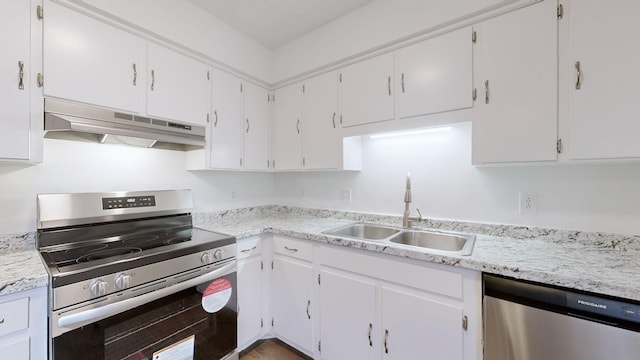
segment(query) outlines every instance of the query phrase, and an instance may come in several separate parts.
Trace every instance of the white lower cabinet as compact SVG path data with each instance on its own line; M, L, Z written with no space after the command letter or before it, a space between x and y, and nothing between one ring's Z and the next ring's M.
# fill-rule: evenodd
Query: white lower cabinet
M434 359L469 360L482 358L481 335L481 280L478 272L431 264L418 264L410 260L402 261L373 255L365 255L357 250L341 249L331 246L321 246L317 252L317 261L320 265L320 291L319 358L328 360L337 359Z
M274 334L280 339L308 355L312 355L312 325L316 318L312 313L313 277L313 266L311 262L312 248L311 244L306 242L278 236L274 236L273 242L274 250L272 268L272 322Z
M36 289L0 296L0 359L27 360L47 359L47 301L46 286Z
M238 267L237 272L238 305L239 309L238 314L238 350L243 350L261 337L263 333L264 325L263 310L264 298L263 294L266 289L263 286L265 278L262 254L262 238L258 236L238 241L237 246Z

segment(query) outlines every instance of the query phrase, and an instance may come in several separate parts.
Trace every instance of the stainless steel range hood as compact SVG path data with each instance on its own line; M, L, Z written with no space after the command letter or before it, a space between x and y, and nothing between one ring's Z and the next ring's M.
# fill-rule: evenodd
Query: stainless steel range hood
M131 144L139 146L176 149L175 144L183 145L177 149L186 149L186 145L197 146L201 147L205 145L205 127L151 118L80 104L51 99L45 99L45 118L44 129L47 137L54 138L94 140L98 142L105 142L106 138L122 137L140 139L148 139L148 142L140 141L116 141L120 143ZM78 134L92 134L89 138Z

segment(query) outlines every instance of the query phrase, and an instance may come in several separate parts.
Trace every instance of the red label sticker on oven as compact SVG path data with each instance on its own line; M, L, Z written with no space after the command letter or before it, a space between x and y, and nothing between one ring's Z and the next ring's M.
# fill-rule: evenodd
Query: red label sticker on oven
M222 309L227 304L231 297L232 293L232 288L231 283L227 280L222 278L213 281L208 285L203 294L202 305L204 310L210 313L214 313Z

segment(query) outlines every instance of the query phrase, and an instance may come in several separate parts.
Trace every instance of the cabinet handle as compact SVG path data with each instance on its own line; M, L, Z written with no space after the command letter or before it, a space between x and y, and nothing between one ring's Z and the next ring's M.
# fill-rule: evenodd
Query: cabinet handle
M297 119L296 128L298 134L300 134L300 119Z
M310 312L310 300L308 300L307 307L306 306L306 311L308 319L311 319Z
M401 76L401 87L402 93L405 93L405 84L404 73L402 73Z
M250 252L256 249L258 247L254 246L253 247L249 249L245 249L241 250L241 253L245 253Z
M485 104L489 104L490 96L489 84L489 80L486 80L485 83Z
M214 123L214 127L217 127L218 119L218 117L217 110L214 110L214 116L215 118Z
M150 90L153 91L154 91L155 83L155 74L154 70L151 70L151 75L152 79L151 86Z
M250 127L250 123L248 117L246 120L246 133L249 133Z
M388 80L387 84L388 90L388 94L389 96L393 95L391 93L391 76L388 76Z
M576 90L580 90L581 88L582 76L581 67L581 63L582 62L578 61L575 63L576 75L576 81L575 86Z
M336 128L336 124L335 120L336 116L336 113L334 111L332 119L333 127L334 128Z
M137 86L137 67L135 63L133 63L133 86Z
M24 90L24 62L22 61L18 61L19 75L18 89L20 90Z
M370 347L372 347L373 346L372 341L372 325L370 322L369 325L368 338Z
M385 330L384 347L385 353L388 354L388 338L389 332L386 328Z
M290 248L286 246L284 246L284 250L285 249L291 252L295 252L294 253L299 251L298 249L294 248Z

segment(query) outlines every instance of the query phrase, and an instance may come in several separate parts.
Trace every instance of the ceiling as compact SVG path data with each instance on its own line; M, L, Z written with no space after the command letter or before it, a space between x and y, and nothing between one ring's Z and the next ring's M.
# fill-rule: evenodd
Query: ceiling
M188 0L192 3L270 49L277 47L294 39L373 1L374 0Z

